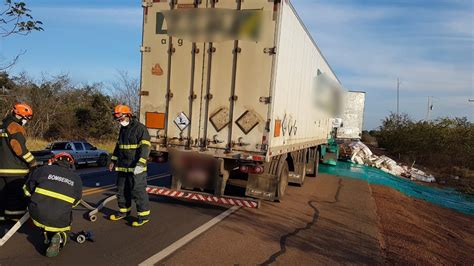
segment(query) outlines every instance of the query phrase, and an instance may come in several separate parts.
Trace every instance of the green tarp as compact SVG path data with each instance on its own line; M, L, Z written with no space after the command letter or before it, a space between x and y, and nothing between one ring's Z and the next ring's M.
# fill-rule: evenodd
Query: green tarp
M410 180L394 176L386 173L378 169L362 165L358 165L342 161L338 161L337 166L331 166L320 164L319 172L353 178L361 179L366 181L371 184L388 186L399 191L408 196L424 200L442 207L453 209L466 214L474 215L474 196L461 193L453 189L438 188L419 184Z

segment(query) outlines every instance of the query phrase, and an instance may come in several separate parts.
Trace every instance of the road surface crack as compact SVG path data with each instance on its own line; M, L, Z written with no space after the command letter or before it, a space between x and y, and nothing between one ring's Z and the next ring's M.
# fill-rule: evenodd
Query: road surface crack
M340 191L342 187L342 179L339 179L337 191L336 192L334 201L322 201L316 200L308 201L308 205L314 210L314 213L311 221L304 227L297 228L292 232L281 237L280 240L280 250L273 254L264 262L260 265L269 265L272 263L276 262L276 259L287 251L287 240L291 237L297 235L299 232L310 229L318 220L320 214L318 208L312 204L319 203L327 203L331 204L339 202L339 197Z

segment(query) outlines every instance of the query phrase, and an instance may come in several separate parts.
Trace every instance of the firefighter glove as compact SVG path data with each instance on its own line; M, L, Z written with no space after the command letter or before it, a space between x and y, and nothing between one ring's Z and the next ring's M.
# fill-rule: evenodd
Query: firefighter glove
M137 175L142 173L146 171L146 167L139 165L137 165L134 169L134 175Z

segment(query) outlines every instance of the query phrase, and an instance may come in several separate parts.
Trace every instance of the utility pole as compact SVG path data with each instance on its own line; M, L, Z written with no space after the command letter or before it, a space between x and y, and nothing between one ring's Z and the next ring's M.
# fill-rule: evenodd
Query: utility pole
M399 100L400 84L400 80L401 79L397 78L397 118L401 117L400 116L399 109Z
M432 98L430 95L428 98L427 118L426 119L427 122L431 121L431 115L433 108Z

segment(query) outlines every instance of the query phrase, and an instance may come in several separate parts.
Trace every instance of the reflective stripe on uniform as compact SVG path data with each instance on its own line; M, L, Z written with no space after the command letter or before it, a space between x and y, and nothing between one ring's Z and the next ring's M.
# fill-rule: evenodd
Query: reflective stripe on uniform
M139 215L137 216L146 216L150 215L150 210L146 211L136 213Z
M124 213L130 212L131 211L131 207L129 208L121 208L120 207L119 212Z
M134 170L134 168L127 168L121 167L117 167L116 166L115 171L120 172L133 172Z
M126 149L124 150L131 149L137 149L142 145L144 145L151 146L151 142L146 140L141 140L139 144L121 144L119 145L119 149Z
M73 204L75 200L74 198L55 192L41 188L37 187L35 190L35 194L36 193L54 198Z
M29 170L27 169L0 169L0 174L28 174L29 172Z
M32 152L29 152L23 156L23 159L25 159L25 161L29 163L30 162L34 160L34 156L30 153Z
M119 149L125 150L138 149L139 145L137 144L129 144L127 145L119 145Z
M78 200L76 204L73 205L73 208L77 207L81 202L82 200L83 199L79 200Z
M118 157L116 156L112 156L111 159L113 161L117 161L118 159Z
M0 221L5 221L7 219L3 216L0 216Z
M31 197L31 195L26 186L25 184L23 187L24 195L28 197Z
M140 144L143 145L151 146L151 142L146 140L141 140Z
M115 171L120 172L133 173L135 169L136 168L129 168L121 167L117 167L116 166ZM147 171L147 170L146 166L143 170L143 171Z
M14 211L8 210L6 210L4 211L5 215L22 215L26 213L26 210Z
M33 219L32 218L33 223L38 227L42 228L46 231L53 232L58 232L69 231L71 230L71 226L69 226L61 228L53 227L44 225Z
M147 160L143 158L141 158L140 157L139 162L145 164L147 163Z
M7 138L8 138L8 134L6 133L0 133L0 137Z

